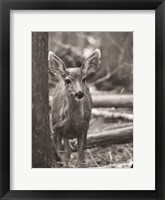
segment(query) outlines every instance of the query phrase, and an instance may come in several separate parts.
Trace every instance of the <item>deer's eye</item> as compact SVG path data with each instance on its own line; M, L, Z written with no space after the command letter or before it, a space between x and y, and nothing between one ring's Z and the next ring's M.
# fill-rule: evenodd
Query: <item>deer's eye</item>
M86 79L84 78L82 78L82 82L85 83Z
M65 78L65 83L67 84L71 84L71 80L67 78L66 80Z

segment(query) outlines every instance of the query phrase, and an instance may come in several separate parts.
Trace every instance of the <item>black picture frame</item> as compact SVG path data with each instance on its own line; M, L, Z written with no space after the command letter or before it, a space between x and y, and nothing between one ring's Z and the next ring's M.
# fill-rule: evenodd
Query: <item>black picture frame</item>
M161 199L165 199L165 175L164 171L165 165L165 139L164 134L165 126L163 122L164 120L165 108L164 104L165 98L165 92L164 88L165 82L165 70L163 69L165 62L164 63L165 37L165 2L162 0L59 0L0 0L0 74L0 195L1 199L74 199L129 199ZM156 88L156 128L155 133L156 139L155 143L156 147L156 161L155 165L156 169L156 173L155 182L156 186L155 190L129 191L62 191L31 191L27 190L23 191L13 190L15 191L10 190L10 33L10 10L58 10L61 9L65 10L70 9L75 10L79 9L98 10L142 10L155 10L156 24L156 64L155 62Z

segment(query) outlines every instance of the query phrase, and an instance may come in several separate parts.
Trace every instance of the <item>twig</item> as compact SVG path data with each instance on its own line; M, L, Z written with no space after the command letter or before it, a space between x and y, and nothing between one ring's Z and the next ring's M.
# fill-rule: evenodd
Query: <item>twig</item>
M118 71L124 67L126 66L122 65L120 67L116 68L111 72L109 73L105 76L95 81L93 84L97 84L104 81L108 79L113 75L118 72Z
M123 64L121 60L117 60L119 61L115 61L118 62L122 65L124 65L132 67L134 66L125 62Z
M110 78L111 77L111 73L108 73L106 76L102 77L94 82L93 84L97 84L106 80Z
M121 76L123 77L119 79L122 80L127 77L127 76L132 75L132 71L128 73L123 76Z
M87 151L93 161L98 168L99 166L94 158L91 153L89 149L87 149Z
M112 158L113 160L112 155L110 150L108 153L109 155L110 163L112 163Z

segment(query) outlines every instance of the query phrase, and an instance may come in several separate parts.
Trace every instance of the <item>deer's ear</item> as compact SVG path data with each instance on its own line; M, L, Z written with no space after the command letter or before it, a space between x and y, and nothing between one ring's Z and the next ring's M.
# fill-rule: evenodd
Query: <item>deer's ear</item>
M57 75L61 74L63 76L67 75L66 74L66 70L65 65L61 59L52 52L50 50L48 57L48 62L50 71L54 74L58 74Z
M96 49L90 56L86 58L81 68L84 74L88 74L87 75L91 73L96 71L99 66L101 54L99 49Z

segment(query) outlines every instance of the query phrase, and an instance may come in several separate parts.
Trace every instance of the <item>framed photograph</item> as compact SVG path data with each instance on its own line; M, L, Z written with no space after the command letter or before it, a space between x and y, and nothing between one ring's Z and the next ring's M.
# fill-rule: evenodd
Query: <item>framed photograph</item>
M0 195L1 199L96 199L161 199L165 198L164 192L165 188L164 183L164 127L163 123L164 117L164 84L163 79L164 73L163 69L164 63L164 22L165 4L163 0L157 1L109 1L102 0L78 1L66 0L60 1L52 0L48 1L42 0L17 0L5 1L1 0L0 34L1 47L0 52L1 58L0 73L1 85L0 90L1 94L0 143Z

